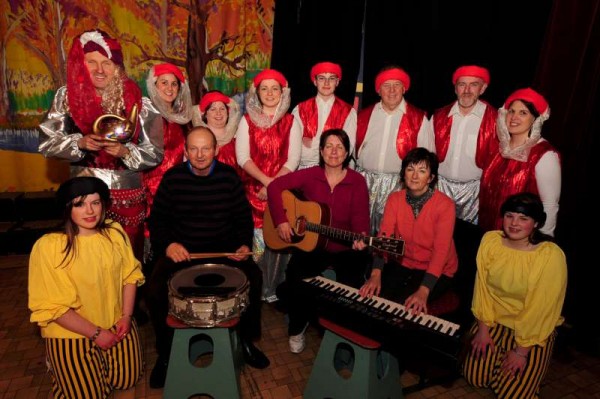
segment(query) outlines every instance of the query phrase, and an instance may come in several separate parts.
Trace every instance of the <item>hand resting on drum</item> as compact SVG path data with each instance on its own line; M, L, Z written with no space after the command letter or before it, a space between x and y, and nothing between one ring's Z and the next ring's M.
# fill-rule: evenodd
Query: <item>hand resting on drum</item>
M186 248L182 244L174 242L167 247L166 252L167 257L168 257L176 263L184 261L188 261L191 260L190 254Z

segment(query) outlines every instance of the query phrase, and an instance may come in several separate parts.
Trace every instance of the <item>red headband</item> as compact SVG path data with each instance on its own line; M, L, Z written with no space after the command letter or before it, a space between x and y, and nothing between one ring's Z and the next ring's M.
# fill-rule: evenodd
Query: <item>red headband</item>
M467 66L462 66L457 69L452 76L452 81L454 85L460 77L465 76L470 76L480 78L488 85L490 81L490 76L489 71L485 68L474 65Z
M257 88L263 80L269 79L273 79L277 81L283 87L287 87L288 83L286 79L283 74L276 70L272 69L265 69L255 76L253 83L255 88Z
M340 65L334 63L328 62L322 62L314 65L311 70L310 75L313 82L318 74L328 73L335 74L341 81L342 75L342 70Z
M118 65L123 67L123 56L121 47L117 40L113 39L106 32L99 30L94 30L90 31L87 31L81 34L76 40L79 40L82 50L84 54L97 51Z
M403 83L405 91L408 91L410 87L410 78L408 74L403 70L399 68L393 68L380 72L377 76L375 80L375 87L377 92L379 92L382 84L388 80L399 80Z
M543 114L548 108L548 104L544 97L532 89L530 88L525 88L523 89L519 89L514 92L509 96L504 104L504 108L508 109L512 103L516 100L524 100L533 104L535 108L539 114Z
M161 63L163 64L158 64L154 66L154 77L158 77L164 74L171 73L182 83L185 83L185 78L183 74L180 69L176 66L172 64L168 63Z
M205 113L210 104L214 102L222 101L227 107L230 101L230 98L220 92L216 91L215 92L211 92L204 95L201 100L199 104L199 108L202 113Z

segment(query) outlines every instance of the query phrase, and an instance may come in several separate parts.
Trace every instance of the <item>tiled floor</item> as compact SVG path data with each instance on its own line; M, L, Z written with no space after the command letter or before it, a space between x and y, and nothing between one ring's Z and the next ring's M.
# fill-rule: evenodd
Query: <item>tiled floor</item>
M0 257L0 399L17 399L47 398L50 390L50 378L45 370L43 343L36 326L29 323L29 312L27 308L27 256ZM288 352L285 318L274 306L264 303L263 308L263 338L258 344L271 360L271 366L263 371L244 367L241 378L242 399L275 399L301 398L320 342L320 337L316 329L310 327L307 332L308 347L302 354L296 355ZM587 356L568 348L559 355L555 357L541 393L542 399L565 398L600 398L600 359ZM494 398L490 391L470 388L461 378L448 386L433 386L412 394L405 395L406 399L435 398ZM141 329L148 369L154 365L153 337L151 329L147 323ZM136 398L157 399L162 398L162 391L148 388L148 372L136 387ZM405 386L416 381L415 376L405 372L400 379Z

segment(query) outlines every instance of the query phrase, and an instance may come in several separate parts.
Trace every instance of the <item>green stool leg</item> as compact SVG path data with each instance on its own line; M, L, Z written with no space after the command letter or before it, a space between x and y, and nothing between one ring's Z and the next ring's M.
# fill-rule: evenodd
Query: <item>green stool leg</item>
M197 329L193 327L184 329L175 329L164 391L164 398L172 399L187 398L192 395L207 394L217 398L240 398L240 384L239 380L241 363L239 340L235 329L223 328ZM197 367L192 363L198 356L213 352L212 362L207 367Z
M357 399L402 399L403 397L400 381L399 365L397 359L388 353L375 349L367 349L357 345L330 331L326 330L318 353L313 366L304 394L304 399L340 398ZM342 363L351 364L352 374L349 378L345 378L340 375L336 366ZM354 362L348 362L346 350L348 346L352 349L354 356ZM337 355L340 351L340 346L345 355L343 360L337 359Z

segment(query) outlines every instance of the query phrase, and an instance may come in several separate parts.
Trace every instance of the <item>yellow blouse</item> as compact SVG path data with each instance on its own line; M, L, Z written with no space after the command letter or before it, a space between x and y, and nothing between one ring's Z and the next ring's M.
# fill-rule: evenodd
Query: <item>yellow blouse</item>
M41 328L42 336L46 338L82 338L83 336L63 328L54 321L72 308L82 317L103 328L111 328L122 315L123 287L128 284L142 285L145 279L139 261L135 258L128 238L121 226L113 221L112 228L107 230L110 240L99 233L89 236L76 236L76 255L61 265L67 236L61 233L46 234L35 243L30 256L29 267L29 307L32 312L30 320L37 323Z
M544 242L532 251L515 250L502 244L502 231L490 231L483 236L477 255L477 271L472 308L473 313L476 318L491 327L498 323L514 330L516 343L520 346L544 345L546 340L553 330L564 321L561 312L565 296L567 281L566 257L560 247L551 242Z

